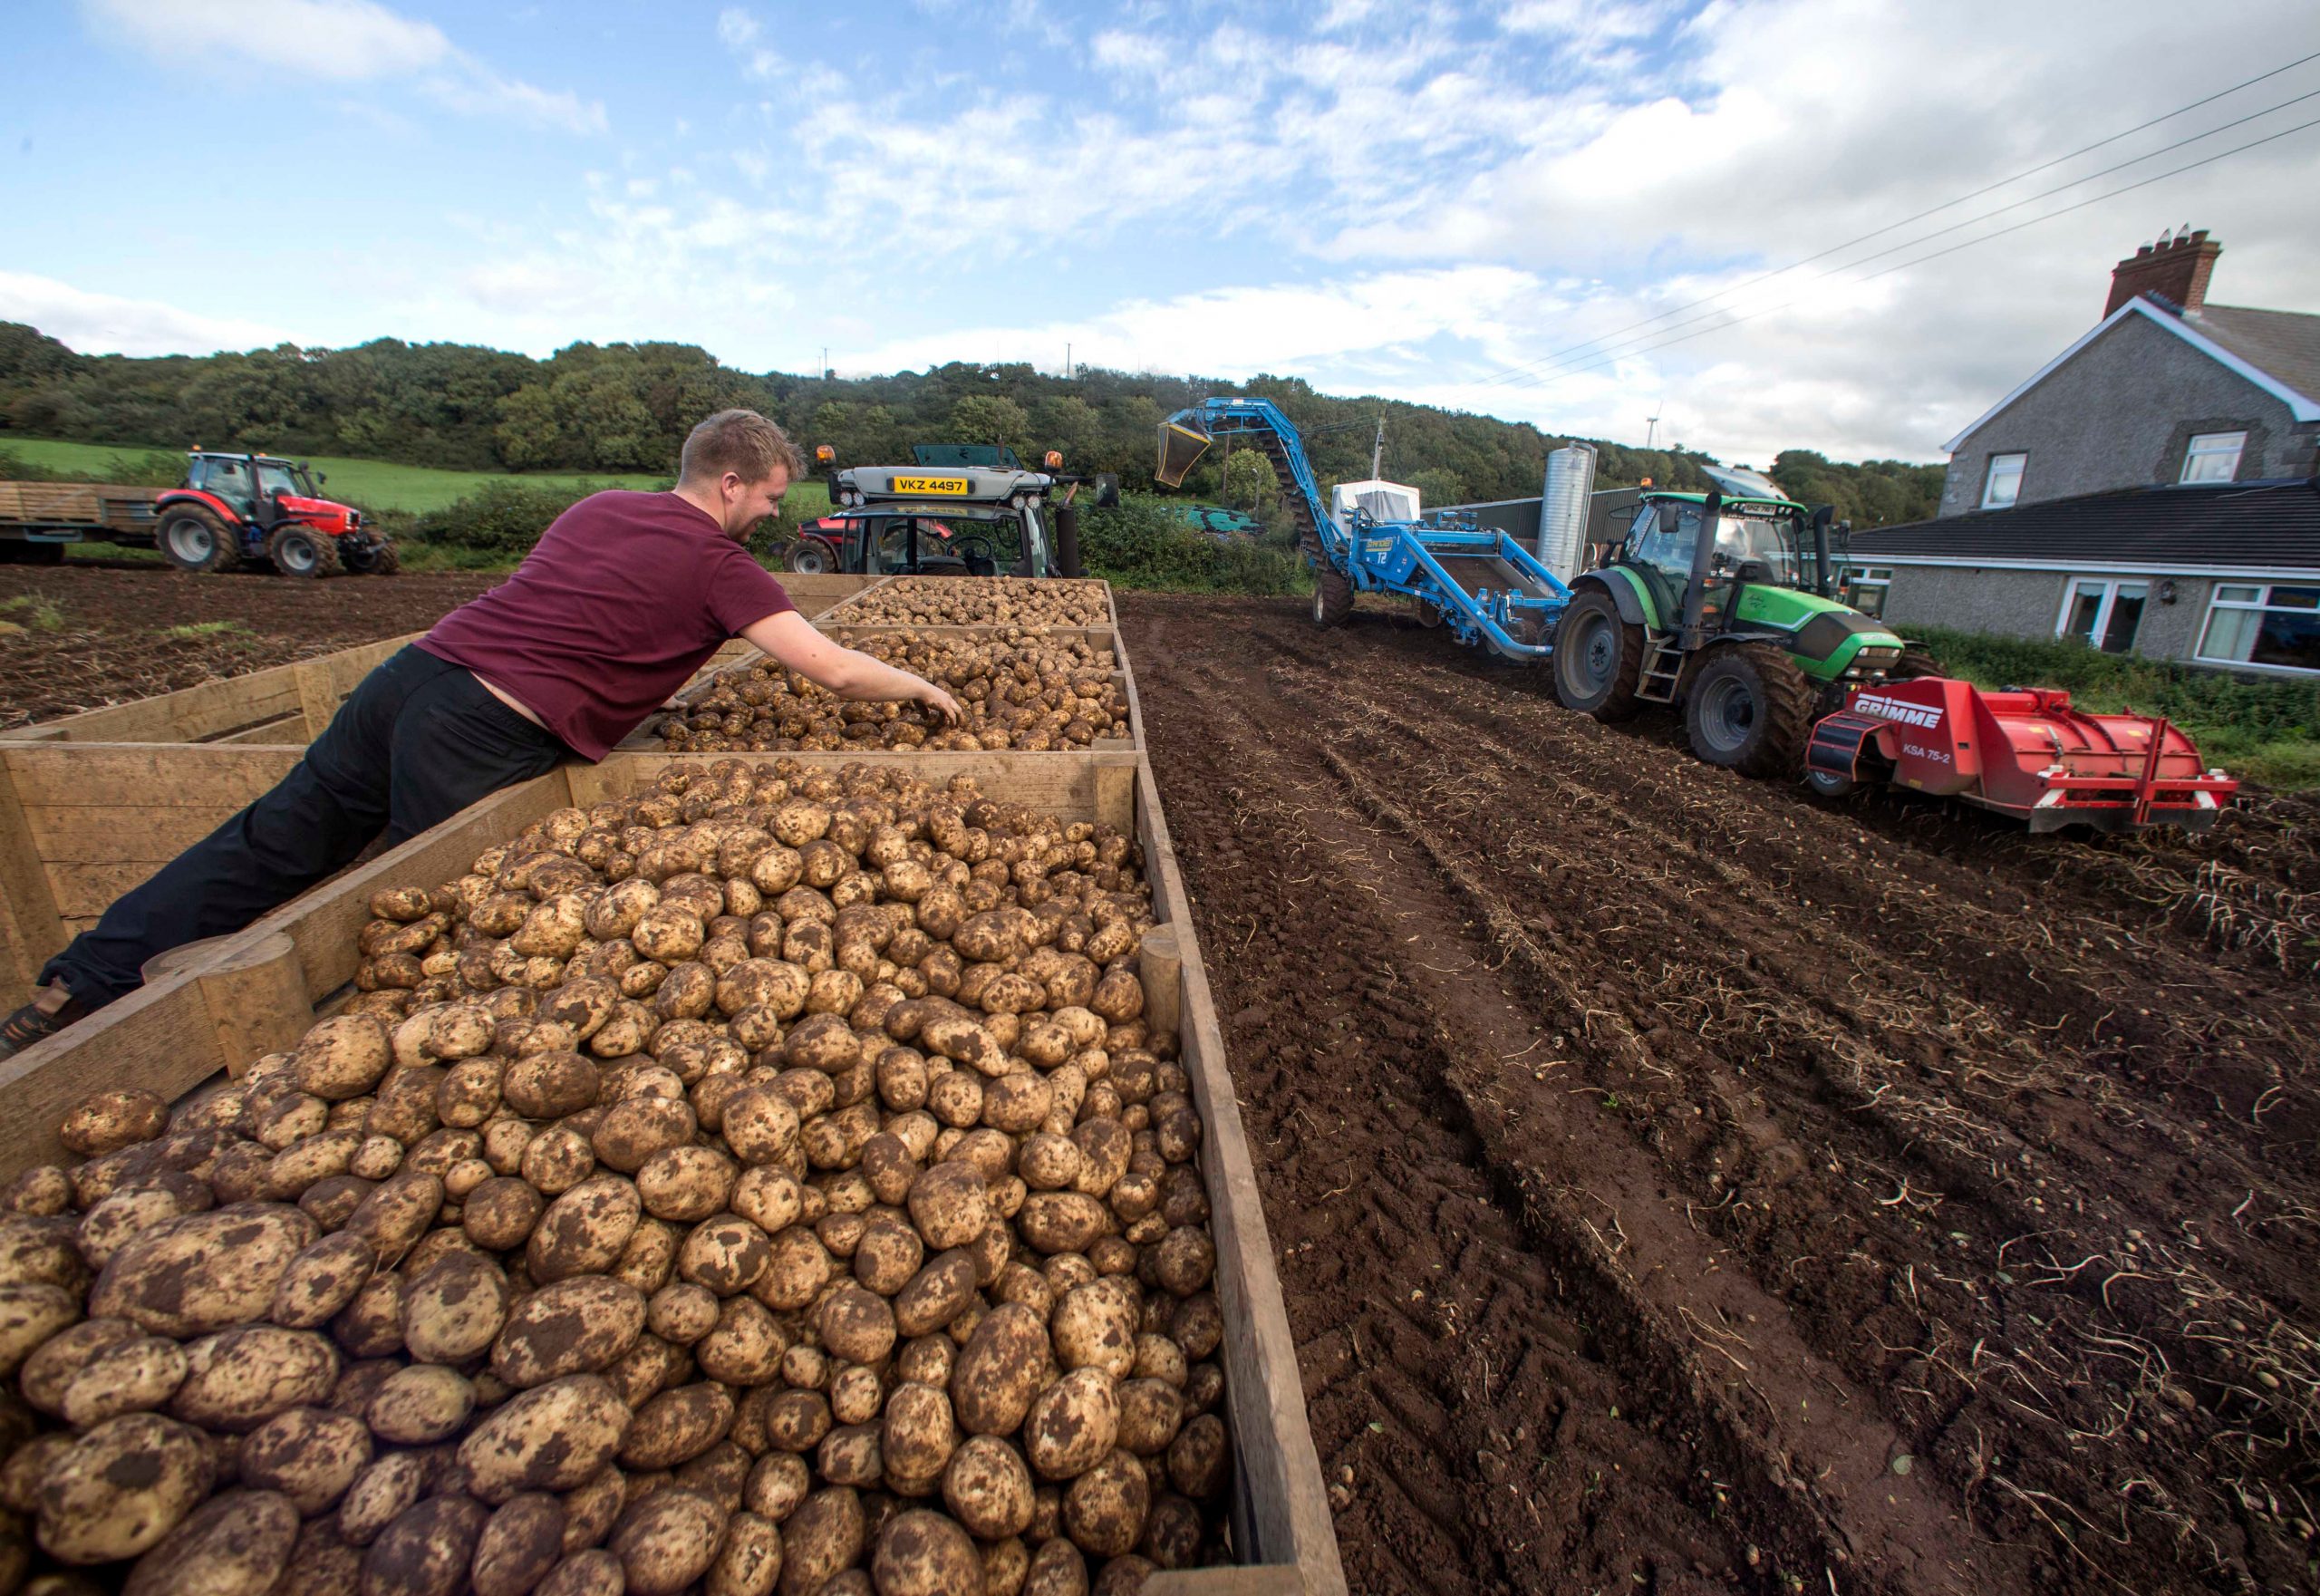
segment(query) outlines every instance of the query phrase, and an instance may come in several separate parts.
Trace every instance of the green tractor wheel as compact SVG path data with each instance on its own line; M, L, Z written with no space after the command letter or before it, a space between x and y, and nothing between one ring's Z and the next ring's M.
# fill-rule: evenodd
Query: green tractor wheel
M1801 770L1812 721L1813 688L1800 668L1783 652L1764 643L1717 647L1697 668L1686 692L1686 725L1691 750L1704 761L1760 777L1790 777Z
M1555 632L1552 665L1557 698L1567 708L1607 722L1630 718L1638 709L1638 691L1645 641L1642 628L1622 621L1611 594L1593 585L1582 587L1562 614Z

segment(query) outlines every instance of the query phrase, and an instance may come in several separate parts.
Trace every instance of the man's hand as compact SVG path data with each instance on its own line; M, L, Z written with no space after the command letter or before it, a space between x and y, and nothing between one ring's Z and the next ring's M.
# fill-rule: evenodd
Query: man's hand
M947 727L956 727L963 719L963 711L952 697L942 688L929 682L923 684L924 691L919 695L919 701L942 718Z

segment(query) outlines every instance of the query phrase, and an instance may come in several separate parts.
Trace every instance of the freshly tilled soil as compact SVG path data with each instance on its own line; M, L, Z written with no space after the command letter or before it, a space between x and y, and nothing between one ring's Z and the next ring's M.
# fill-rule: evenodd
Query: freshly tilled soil
M2320 1160L2315 1155L2320 805L2263 796L2209 837L2031 838L1996 818L1884 793L1833 804L1697 764L1665 717L1608 729L1559 709L1542 679L1366 606L1345 629L1320 633L1289 603L1126 597L1121 609L1156 774L1183 861L1246 1115L1349 1579L1359 1591L2310 1591L2320 1410Z

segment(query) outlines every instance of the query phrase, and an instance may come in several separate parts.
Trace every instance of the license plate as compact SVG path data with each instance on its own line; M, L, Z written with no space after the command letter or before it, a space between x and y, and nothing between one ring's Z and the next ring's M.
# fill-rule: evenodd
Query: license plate
M898 476L893 478L890 491L899 495L934 495L964 496L970 492L969 479L963 477L934 476Z

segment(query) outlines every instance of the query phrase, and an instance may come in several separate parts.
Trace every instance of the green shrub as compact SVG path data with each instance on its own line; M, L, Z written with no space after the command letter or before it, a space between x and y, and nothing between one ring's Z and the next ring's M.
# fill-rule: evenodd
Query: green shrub
M418 543L519 558L529 551L551 523L570 506L601 489L590 482L535 486L513 478L487 483L472 494L417 517L411 526Z
M1242 538L1220 538L1188 528L1169 500L1153 496L1127 495L1117 508L1084 507L1079 515L1079 544L1086 573L1126 587L1268 595L1310 591L1310 573L1296 552Z
M1934 653L1947 671L1986 689L2011 686L2059 688L2071 692L2074 707L2092 712L2127 711L2165 717L2181 727L2196 740L2206 761L2275 787L2295 788L2320 786L2320 681L2248 675L2129 655L2108 654L2074 641L2015 638L1934 628L1904 629Z

